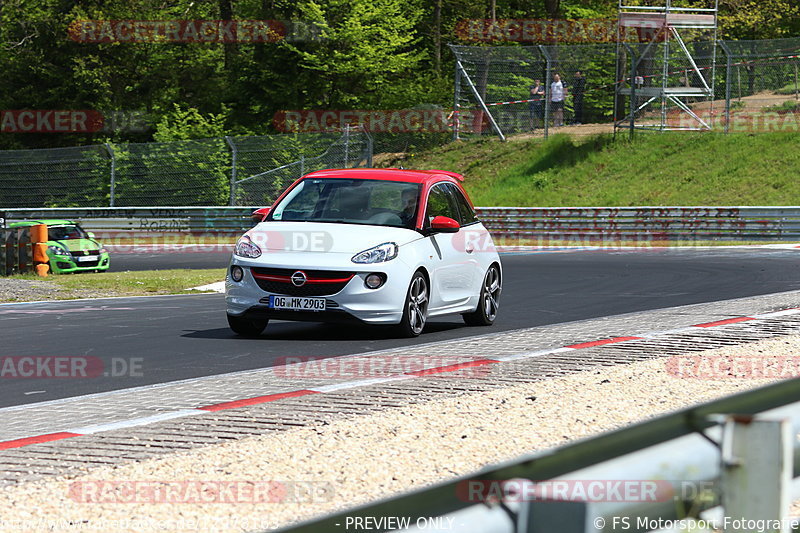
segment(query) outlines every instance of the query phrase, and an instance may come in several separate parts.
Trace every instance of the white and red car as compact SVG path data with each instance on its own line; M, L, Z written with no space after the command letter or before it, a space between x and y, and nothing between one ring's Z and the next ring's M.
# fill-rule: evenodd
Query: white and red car
M488 231L479 220L461 185L463 178L457 174L440 170L346 169L313 172L294 182L271 207L253 213L262 220L237 241L226 281L227 315L230 327L239 335L259 336L270 319L327 322L345 321L394 325L402 336L419 336L429 317L460 313L468 325L491 325L496 318L502 283L502 267Z

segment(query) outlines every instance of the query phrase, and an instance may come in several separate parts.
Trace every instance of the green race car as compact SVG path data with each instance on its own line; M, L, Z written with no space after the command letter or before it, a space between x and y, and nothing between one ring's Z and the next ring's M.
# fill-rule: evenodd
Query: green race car
M103 271L108 270L110 263L108 251L94 238L94 234L85 231L77 224L71 221L47 219L48 220L30 220L8 224L10 228L31 226L45 223L48 227L48 251L50 270L54 273L66 273L90 271Z

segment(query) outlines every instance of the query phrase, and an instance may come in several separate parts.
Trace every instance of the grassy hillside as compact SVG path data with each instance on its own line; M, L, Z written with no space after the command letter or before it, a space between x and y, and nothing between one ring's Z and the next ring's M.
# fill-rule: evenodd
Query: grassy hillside
M467 178L465 184L475 204L483 206L612 206L647 205L800 205L800 133L716 134L684 133L640 134L631 143L624 134L615 141L608 135L588 138L571 138L565 135L556 135L545 141L538 139L514 140L504 143L493 139L454 143L394 164L402 164L407 168L436 168L462 172Z

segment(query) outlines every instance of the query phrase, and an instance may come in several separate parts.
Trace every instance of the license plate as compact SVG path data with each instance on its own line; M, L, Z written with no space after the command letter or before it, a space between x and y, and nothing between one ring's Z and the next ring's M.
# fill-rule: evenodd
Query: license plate
M98 257L94 256L79 256L81 257L77 257L77 261L80 262L96 261Z
M268 307L275 309L306 311L324 311L326 307L326 302L324 298L290 297L292 296L278 296L270 295Z

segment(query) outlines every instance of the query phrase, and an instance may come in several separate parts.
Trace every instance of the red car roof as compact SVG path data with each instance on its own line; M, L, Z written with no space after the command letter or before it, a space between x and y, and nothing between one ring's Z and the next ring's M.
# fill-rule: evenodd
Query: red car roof
M335 178L361 179L386 180L416 183L426 183L434 181L443 177L450 177L460 181L464 180L463 176L454 172L439 170L420 170L387 168L383 169L365 168L356 168L352 169L330 169L313 172L304 177Z

